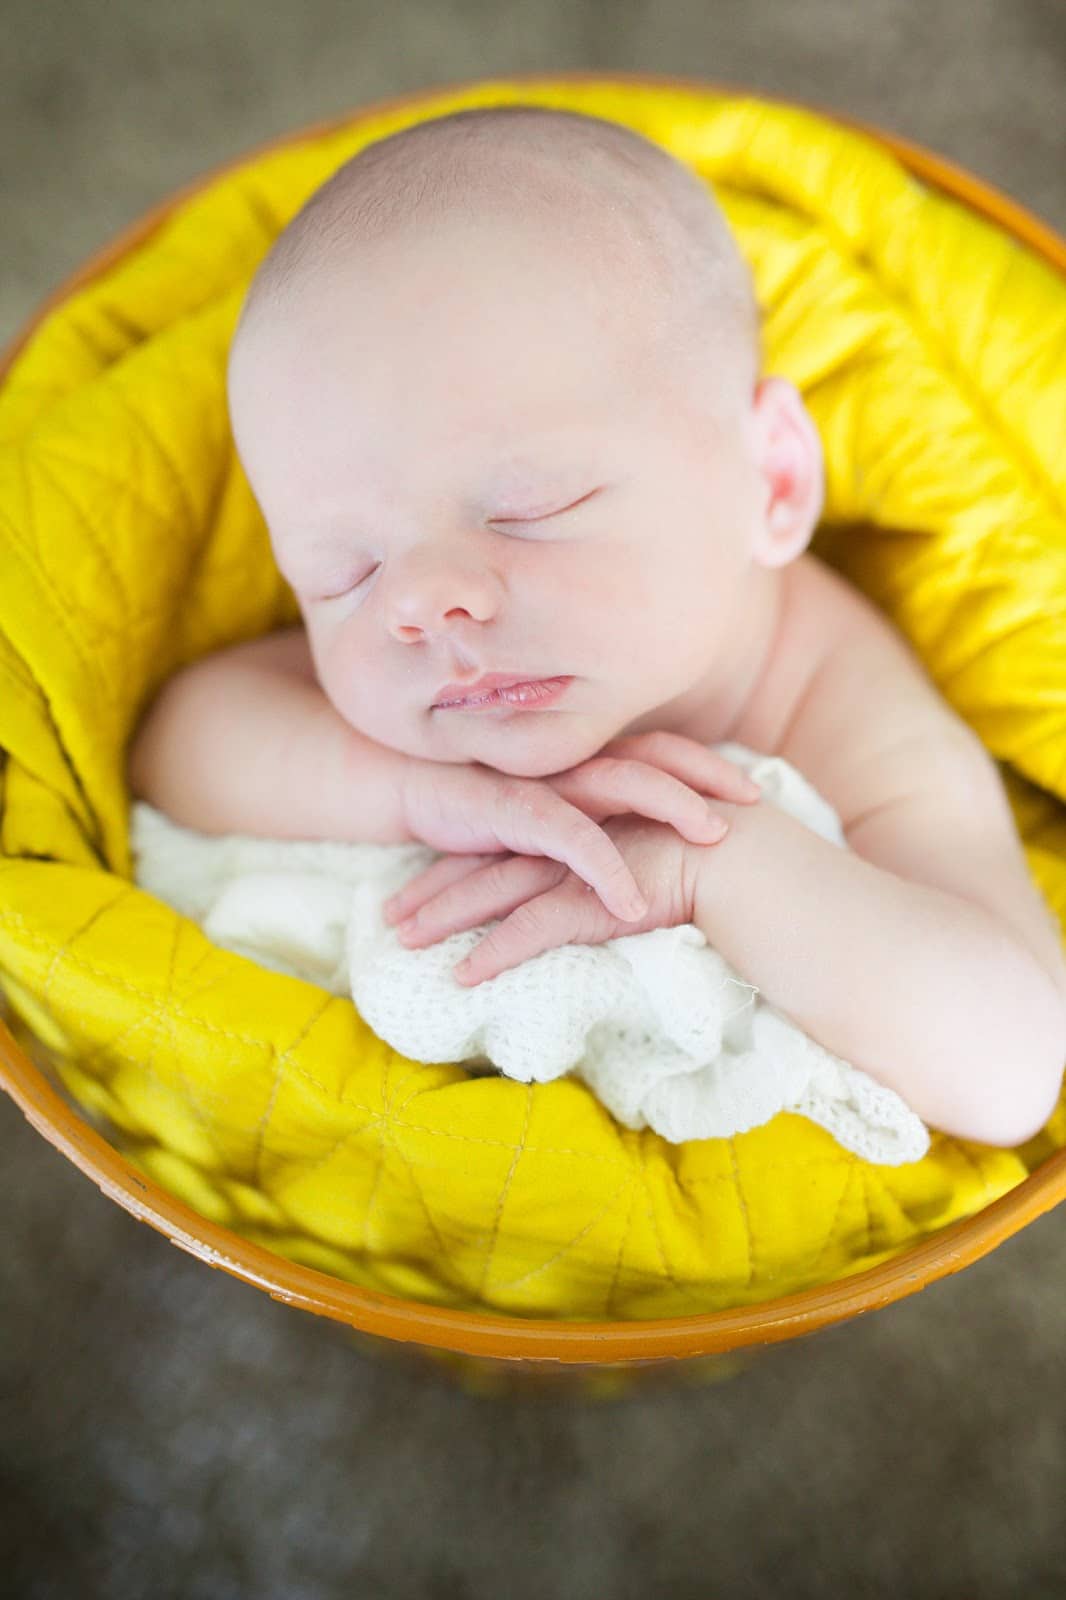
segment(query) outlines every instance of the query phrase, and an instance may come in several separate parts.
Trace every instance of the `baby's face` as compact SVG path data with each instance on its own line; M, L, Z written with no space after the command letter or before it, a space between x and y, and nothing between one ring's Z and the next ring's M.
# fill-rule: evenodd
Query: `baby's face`
M716 425L687 404L634 289L610 295L563 264L524 253L520 237L486 234L475 249L469 238L383 259L355 285L334 281L254 333L231 365L231 413L240 456L269 528L277 563L299 601L320 683L337 710L360 732L407 754L445 762L476 761L518 776L542 776L576 765L623 732L681 725L729 692L751 651L744 624L752 546L765 491L749 453L744 417ZM541 709L469 710L439 706L444 686L502 673L571 680L562 697Z

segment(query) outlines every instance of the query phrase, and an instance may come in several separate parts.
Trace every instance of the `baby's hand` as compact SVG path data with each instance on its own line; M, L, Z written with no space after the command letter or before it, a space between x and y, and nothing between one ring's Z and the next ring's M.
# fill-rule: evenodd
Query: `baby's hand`
M698 843L710 842L702 831L697 839L685 821L698 825L708 813L705 803L695 804L692 791L734 803L749 803L759 800L761 788L729 760L687 736L661 730L619 737L609 742L595 756L568 770L537 780L548 785L596 821L630 811L671 823ZM723 818L716 817L721 837L727 829Z
M682 735L653 732L613 740L596 756L566 771L539 779L516 778L477 764L447 764L412 758L404 770L402 801L409 832L437 850L463 855L509 851L562 863L598 892L608 912L629 922L641 920L649 908L620 852L597 822L624 813L637 813L673 825L683 837L700 846L719 842L728 827L713 811L698 790L735 802L757 800L760 790L724 758ZM390 922L407 915L406 890L401 890L383 908Z
M397 933L402 944L410 950L436 943L457 932L495 922L469 956L454 969L457 981L472 987L545 951L567 944L596 945L610 939L693 922L698 859L702 854L661 823L628 817L610 820L604 830L645 896L648 911L636 923L613 916L582 879L558 862L535 856L512 855L488 861L459 856L446 856L415 877L403 890L411 915Z

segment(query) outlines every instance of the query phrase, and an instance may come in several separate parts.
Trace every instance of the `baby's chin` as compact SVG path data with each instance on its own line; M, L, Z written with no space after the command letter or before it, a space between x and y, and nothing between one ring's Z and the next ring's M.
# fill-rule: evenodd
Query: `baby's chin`
M586 719L576 715L546 710L541 712L523 711L506 718L476 714L465 719L467 727L448 729L429 742L434 746L425 752L429 759L453 762L464 761L477 762L510 776L534 778L546 777L569 769L597 755L612 734L597 731ZM477 727L468 726L476 720Z

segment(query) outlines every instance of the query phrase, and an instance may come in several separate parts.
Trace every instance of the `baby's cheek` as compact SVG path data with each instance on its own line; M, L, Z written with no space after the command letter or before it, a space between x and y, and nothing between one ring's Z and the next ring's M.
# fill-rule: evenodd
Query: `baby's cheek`
M316 618L314 626L309 626L308 633L316 676L320 686L337 710L349 721L356 721L359 701L363 699L368 689L372 692L375 682L373 666L361 660L357 644L339 622L331 625L329 619Z

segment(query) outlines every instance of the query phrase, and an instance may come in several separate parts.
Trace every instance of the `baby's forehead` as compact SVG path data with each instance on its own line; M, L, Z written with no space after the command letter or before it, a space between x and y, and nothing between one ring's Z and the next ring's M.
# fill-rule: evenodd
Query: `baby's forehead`
M634 242L615 236L608 216L597 219L589 207L583 212L580 232L560 216L551 222L540 215L523 216L503 207L443 219L429 226L401 228L340 253L328 240L309 240L300 261L305 279L300 300L308 294L328 299L339 315L347 307L376 319L392 305L415 314L419 323L432 324L436 305L453 307L466 287L472 296L491 296L491 308L519 320L534 321L540 306L539 289L548 303L552 291L591 304L622 297L631 315L645 315L653 308L655 286L663 281ZM412 306L408 292L422 295L421 303ZM281 303L290 311L295 303L290 299Z
M680 295L638 241L626 240L625 230L587 210L577 230L565 214L549 224L541 211L526 219L512 209L481 206L471 214L451 213L427 225L396 228L340 252L304 230L297 274L280 293L260 294L242 319L230 361L230 402L247 414L247 427L279 408L290 414L293 390L304 390L311 410L324 390L313 382L317 370L326 388L343 389L371 410L390 411L383 396L408 385L413 404L434 412L448 404L450 385L484 386L488 404L522 413L530 388L562 413L590 403L609 420L611 402L627 410L630 392L643 393L645 406L691 398L702 415L731 410L730 347L746 341L739 309L727 296L716 306L711 331L705 308ZM231 380L244 361L241 346L255 351L243 379ZM300 428L299 416L289 416L285 425Z
M650 359L658 366L664 315L647 283L614 258L604 257L593 267L577 265L566 243L509 226L482 224L474 237L466 228L420 240L381 241L372 257L346 262L324 260L320 271L304 273L299 297L263 300L239 331L238 343L253 353L243 391L254 400L265 384L317 371L327 383L342 371L356 390L412 385L411 404L438 390L481 384L495 405L521 407L523 389L553 391L563 412L571 397L650 375Z

